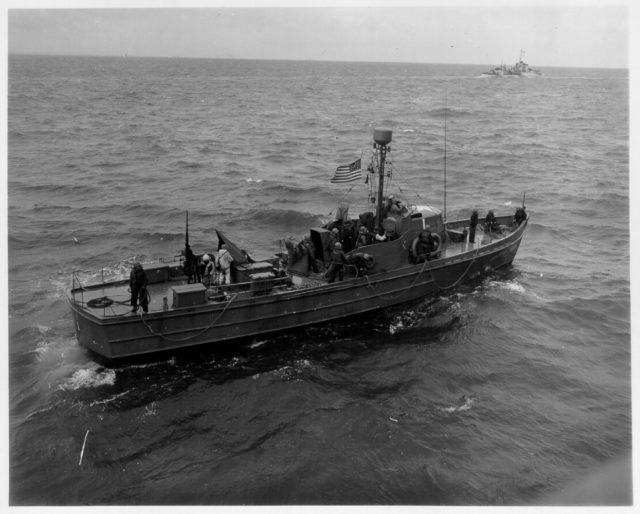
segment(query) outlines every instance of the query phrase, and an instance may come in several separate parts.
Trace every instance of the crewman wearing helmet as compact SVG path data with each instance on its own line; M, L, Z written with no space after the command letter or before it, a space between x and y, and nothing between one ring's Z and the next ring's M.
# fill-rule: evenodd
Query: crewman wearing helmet
M203 262L205 266L202 279L202 283L207 287L211 286L214 270L214 264L209 255L205 253L202 258Z
M338 228L334 227L329 234L327 248L329 252L333 251L337 243L341 243L340 232Z
M367 228L363 224L359 229L358 237L356 243L355 248L357 248L371 244L371 236Z
M329 283L335 282L336 276L341 281L343 280L344 272L344 266L346 263L346 257L342 249L342 245L340 242L336 242L335 244L329 260L329 267L325 275Z

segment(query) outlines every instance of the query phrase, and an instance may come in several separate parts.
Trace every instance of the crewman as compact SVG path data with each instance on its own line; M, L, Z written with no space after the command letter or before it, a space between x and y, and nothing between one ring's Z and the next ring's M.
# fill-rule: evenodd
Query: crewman
M331 231L329 235L327 247L330 252L333 251L336 244L339 243L341 244L340 237L340 233L338 229L334 227Z
M329 267L324 277L327 278L329 283L335 282L336 275L341 282L344 276L344 266L347 262L341 243L337 242L335 244L329 260Z
M496 233L500 231L499 226L494 213L491 209L487 214L485 220L485 227L487 232L490 233L494 232Z
M216 268L220 270L221 276L221 283L226 284L231 284L231 265L234 259L227 249L226 244L222 244L220 248L219 252L216 258Z
M184 258L184 273L187 275L188 281L186 282L190 284L196 273L196 265L197 263L196 258L189 244L185 246Z
M214 264L209 255L205 253L202 258L203 262L205 265L202 278L202 283L207 287L211 286L214 270Z
M371 236L368 230L365 226L361 226L359 230L359 234L356 243L355 248L357 248L371 244Z
M314 273L318 273L319 271L317 263L315 256L315 247L309 235L305 235L303 239L303 244L304 250L308 258L308 270L312 270Z
M373 268L374 264L374 258L369 254L358 252L356 253L350 253L346 258L347 262L355 267L357 271L357 276L361 277L367 274L369 270Z
M142 306L143 312L148 313L148 305L149 297L147 289L148 279L141 263L139 262L135 262L130 273L129 289L131 294L131 304L132 308L131 312L137 312L138 306Z
M433 253L438 249L438 245L435 239L430 231L424 231L420 234L418 242L416 246L416 258L418 262L424 262L425 260L429 260L433 257Z
M475 240L475 235L479 217L478 215L478 211L477 210L473 210L470 218L469 233L469 242L474 244Z
M377 243L381 243L386 241L387 239L384 229L380 227L375 235L375 242Z
M386 218L390 212L393 205L394 196L390 194L382 206L381 214L381 218L382 220L386 219Z

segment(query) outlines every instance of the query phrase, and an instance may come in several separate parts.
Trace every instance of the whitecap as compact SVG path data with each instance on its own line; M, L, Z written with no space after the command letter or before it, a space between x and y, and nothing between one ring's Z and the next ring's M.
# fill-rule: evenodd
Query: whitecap
M272 373L276 376L282 379L289 380L299 380L298 377L302 374L304 369L311 367L311 362L306 359L301 359L294 361L293 365L286 365L280 368L273 371Z
M104 386L112 386L115 384L116 374L114 369L106 369L95 365L94 367L78 369L62 384L58 388L65 390L76 390L84 388L94 388Z
M403 324L400 322L401 323L391 324L389 327L389 333L390 335L394 335L397 331L403 328Z
M453 405L446 407L440 407L439 409L444 412L451 413L460 412L470 410L471 406L474 402L473 398L467 397L463 395L458 401L457 405Z
M36 346L34 353L39 356L41 356L47 352L48 352L50 346L48 341L39 341Z
M512 292L523 294L525 293L525 289L522 285L515 281L499 282L490 282L490 286L496 287Z
M157 410L158 402L153 400L150 404L146 405L143 412L141 417L143 418L147 417L154 416L157 414Z
M109 403L129 393L129 391L125 391L123 392L115 395L109 398L102 400L98 400L94 401L89 404L89 407L92 407L96 405Z

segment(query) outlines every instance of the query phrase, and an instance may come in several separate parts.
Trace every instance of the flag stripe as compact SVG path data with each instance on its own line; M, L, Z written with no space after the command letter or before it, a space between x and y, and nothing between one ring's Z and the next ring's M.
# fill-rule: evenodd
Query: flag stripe
M338 166L335 173L333 178L331 180L332 183L342 183L349 182L360 179L362 175L361 171L361 159L359 159L347 165Z

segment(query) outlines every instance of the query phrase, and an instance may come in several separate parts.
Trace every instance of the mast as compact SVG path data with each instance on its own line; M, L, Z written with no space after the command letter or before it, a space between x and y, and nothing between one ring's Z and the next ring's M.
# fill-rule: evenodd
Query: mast
M385 129L374 129L374 149L376 149L379 155L379 179L377 203L376 214L376 226L379 227L382 225L383 196L384 182L384 170L386 155L392 149L386 145L392 141L392 131Z

